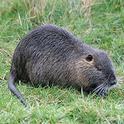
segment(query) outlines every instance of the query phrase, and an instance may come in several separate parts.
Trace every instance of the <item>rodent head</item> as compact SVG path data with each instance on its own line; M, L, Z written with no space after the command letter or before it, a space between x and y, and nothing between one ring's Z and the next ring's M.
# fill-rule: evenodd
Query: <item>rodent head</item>
M85 91L89 93L90 92L95 93L101 96L102 96L106 95L109 89L113 87L117 83L114 70L110 59L108 57L106 53L102 51L97 50L95 51L83 53L83 55L78 60L76 64L77 66L77 71L78 79L79 79L84 90Z

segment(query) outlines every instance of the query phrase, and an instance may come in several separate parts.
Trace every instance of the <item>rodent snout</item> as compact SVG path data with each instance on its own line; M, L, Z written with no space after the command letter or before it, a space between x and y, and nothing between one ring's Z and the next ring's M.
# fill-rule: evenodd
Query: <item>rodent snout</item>
M117 80L113 80L115 81L111 81L110 84L112 86L117 84Z

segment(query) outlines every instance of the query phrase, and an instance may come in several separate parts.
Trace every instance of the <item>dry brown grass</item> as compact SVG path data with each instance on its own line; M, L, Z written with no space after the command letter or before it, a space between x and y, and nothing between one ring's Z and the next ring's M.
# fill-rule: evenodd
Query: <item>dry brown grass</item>
M85 19L89 26L89 27L85 33L88 34L91 32L92 28L92 23L91 19L92 21L91 16L91 11L93 4L94 6L95 0L82 0L82 8L84 16Z
M91 15L91 9L94 2L94 0L82 0L83 7L84 15L87 19L89 19Z
M11 0L1 0L0 3L0 16L6 12L6 11L10 11L11 10L11 6L12 2Z
M38 15L42 15L44 12L44 10L47 4L47 1L45 0L23 0L24 3L26 7L29 11L30 18L31 17Z

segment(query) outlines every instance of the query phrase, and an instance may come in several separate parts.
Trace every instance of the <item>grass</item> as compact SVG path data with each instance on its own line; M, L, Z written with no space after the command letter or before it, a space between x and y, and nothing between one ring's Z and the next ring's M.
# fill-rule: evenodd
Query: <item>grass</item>
M0 6L0 124L19 124L17 123L25 124L41 124L39 123L48 124L46 123L52 124L59 123L68 124L123 124L124 122L124 68L124 4L124 0L105 0L97 1L93 2L91 9L91 13L86 17L87 14L84 10L84 6L81 0L46 0L41 0L37 3L33 4L34 0L28 1L30 0L2 0ZM25 85L21 84L17 86L26 98L29 104L30 108L25 109L15 97L13 97L7 87L7 83L11 61L11 58L15 48L20 39L30 30L44 23L52 23L66 28L72 32L78 37L88 44L95 47L103 49L108 52L113 61L114 66L115 66L119 84L117 88L112 90L106 98L101 98L90 95L81 94L77 91L71 88L67 89L62 89L57 87L47 88L35 88ZM43 3L41 8L39 7L40 3Z

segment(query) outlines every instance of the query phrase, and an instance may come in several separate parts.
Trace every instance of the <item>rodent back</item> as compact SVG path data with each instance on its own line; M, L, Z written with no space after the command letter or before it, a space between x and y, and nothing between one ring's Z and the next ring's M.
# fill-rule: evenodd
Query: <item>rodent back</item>
M69 65L69 60L74 58L76 54L75 53L75 49L77 49L77 42L75 38L70 34L64 30L63 29L59 29L56 27L50 25L50 26L41 27L35 30L30 33L23 39L21 41L17 47L15 53L19 53L21 59L19 67L20 67L20 71L22 68L26 70L26 74L27 72L30 76L31 77L36 77L36 75L33 75L35 70L38 75L39 73L39 77L36 78L39 80L45 80L48 76L48 81L51 74L53 79L54 80L60 77L64 80L65 77L67 80L67 76L70 77L69 72L68 63ZM17 56L13 59L15 59L15 63L18 57ZM21 61L22 63L23 61L23 67L22 65ZM45 79L42 77L46 77ZM42 69L42 73L41 71Z

